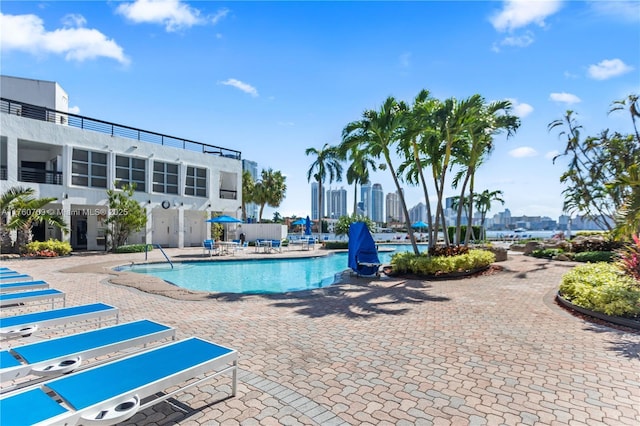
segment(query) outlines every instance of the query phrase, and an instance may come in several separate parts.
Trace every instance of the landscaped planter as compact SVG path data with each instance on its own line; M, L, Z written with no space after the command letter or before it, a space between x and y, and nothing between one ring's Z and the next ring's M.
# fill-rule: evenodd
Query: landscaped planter
M481 267L465 271L461 271L449 273L445 273L434 275L422 275L410 273L402 274L395 274L392 269L388 264L387 266L383 267L383 271L386 275L394 277L400 277L423 280L443 280L463 278L482 272L490 268L491 265Z
M593 311L573 304L561 296L560 293L557 293L556 298L562 305L570 309L585 315L589 316L609 322L614 324L623 326L635 329L640 331L640 320L635 320L633 319L607 315L602 313Z

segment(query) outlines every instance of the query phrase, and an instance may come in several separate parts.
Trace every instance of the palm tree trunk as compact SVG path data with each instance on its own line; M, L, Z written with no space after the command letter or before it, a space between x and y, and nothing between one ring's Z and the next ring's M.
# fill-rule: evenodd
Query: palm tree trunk
M427 213L427 218L429 230L431 230L433 225L432 220L429 195L427 186L420 160L418 147L414 139L412 143L414 151L414 156L421 183L423 187L424 194ZM428 240L428 249L431 249L433 240L430 237Z
M403 193L394 168L392 164L388 150L385 150L384 153L385 159L393 178L401 203L403 211L405 218L405 222L407 226L408 232L412 246L415 256L420 254L412 229L408 211L406 204Z
M353 216L355 217L357 213L357 180L355 180L354 183L354 197L353 212Z
M462 213L464 209L464 204L466 187L468 183L469 177L469 172L467 172L464 179L459 198L459 201L457 209L455 241L457 245L461 245L461 227Z

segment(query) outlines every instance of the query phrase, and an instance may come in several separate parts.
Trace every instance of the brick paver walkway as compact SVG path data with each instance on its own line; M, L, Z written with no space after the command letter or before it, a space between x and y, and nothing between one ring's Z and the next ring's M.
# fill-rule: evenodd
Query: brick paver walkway
M640 417L640 333L589 322L571 314L556 305L552 299L562 276L573 265L513 255L503 265L506 270L492 275L453 281L426 281L350 278L350 282L311 293L274 296L238 296L199 301L175 300L108 283L106 274L66 273L61 270L80 263L113 259L115 255L88 256L57 259L5 261L1 264L33 275L68 293L67 305L101 301L120 307L122 321L147 318L176 327L180 338L195 335L237 349L241 357L238 396L225 399L230 389L227 376L183 393L174 404L162 403L135 415L129 422L141 425L215 425L338 424L409 425L639 425ZM125 264L137 255L120 255Z

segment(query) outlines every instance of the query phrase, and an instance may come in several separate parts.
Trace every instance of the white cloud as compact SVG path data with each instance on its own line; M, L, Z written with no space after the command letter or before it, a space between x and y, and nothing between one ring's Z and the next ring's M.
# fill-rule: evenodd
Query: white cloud
M504 46L519 47L526 47L530 45L534 42L534 38L532 32L527 32L526 34L519 36L514 36L506 37L499 43Z
M518 158L534 157L538 155L537 151L534 149L530 147L519 147L508 152L511 157Z
M244 92L249 94L254 97L258 97L259 96L256 88L248 84L236 79L231 78L219 83L220 84L231 86L236 88Z
M10 15L0 14L0 38L2 42L2 50L6 51L15 50L28 52L34 54L52 53L63 55L68 60L82 61L102 57L114 59L125 65L129 63L129 59L124 55L124 51L113 39L109 39L103 34L97 30L82 27L87 21L80 15L67 15L64 20L65 27L51 31L45 30L43 20L35 15Z
M555 0L533 1L527 0L507 0L503 2L503 9L490 18L490 21L496 30L501 32L514 30L518 28L524 27L532 23L542 27L545 25L544 19L560 10L561 0Z
M548 152L544 155L545 159L548 159L553 160L556 156L560 154L559 151L555 150L553 150Z
M589 4L594 11L600 15L613 17L613 18L628 22L640 22L640 3L636 0L626 0L606 1L598 0L596 1L590 1Z
M135 23L151 23L160 24L165 26L166 31L172 32L198 25L203 25L207 23L216 24L228 14L229 10L224 8L219 10L214 16L202 16L200 11L179 0L137 0L132 3L125 3L121 4L116 8L116 12L122 15L127 19Z
M576 95L564 92L560 92L562 93L551 93L549 98L553 101L558 102L560 102L570 104L577 103L581 102L581 99L577 96Z
M409 68L411 64L411 52L406 52L401 54L399 58L400 66L403 68Z
M511 102L513 106L513 113L519 117L522 118L527 116L531 113L532 113L534 109L531 105L524 103L520 103L515 99L509 99Z
M80 114L80 108L78 106L68 107L68 112L72 114Z
M626 65L622 60L615 58L617 59L610 59L604 60L594 65L590 65L588 69L588 73L591 78L598 80L603 80L618 76L624 74L633 70L633 67Z

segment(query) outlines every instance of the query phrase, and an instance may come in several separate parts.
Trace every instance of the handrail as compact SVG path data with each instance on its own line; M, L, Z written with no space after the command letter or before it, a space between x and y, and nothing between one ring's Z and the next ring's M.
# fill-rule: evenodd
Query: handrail
M10 99L0 97L0 112L32 119L39 120L96 132L157 144L234 159L241 160L241 152L236 150L167 135L88 117L67 112L63 112Z
M167 255L162 248L160 244L146 244L145 247L145 261L147 261L148 247L151 246L155 248L158 248L164 256L167 261L171 267L172 270L175 267Z

